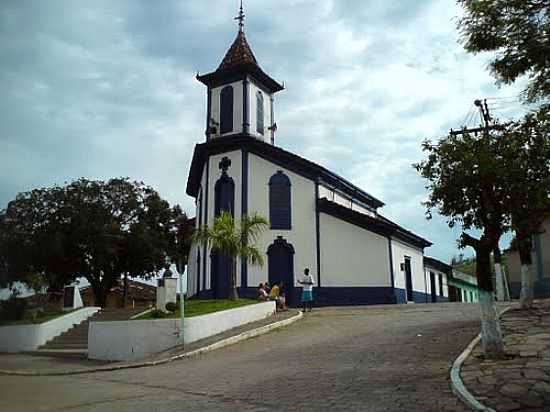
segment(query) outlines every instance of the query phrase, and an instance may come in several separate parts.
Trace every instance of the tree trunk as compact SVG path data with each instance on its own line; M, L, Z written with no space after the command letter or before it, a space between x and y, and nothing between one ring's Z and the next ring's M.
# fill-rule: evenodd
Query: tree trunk
M521 239L518 236L518 244L521 266L521 281L520 304L521 309L528 309L532 307L534 294L532 285L531 272L532 259L531 258L531 250L532 246L531 242L531 238L528 236Z
M481 314L481 328L482 346L486 357L492 359L499 359L504 357L504 350L501 327L499 318L493 295L493 287L491 278L490 249L484 245L480 245L476 250L476 272L478 283Z
M505 295L504 280L502 268L501 263L501 256L500 249L497 247L494 251L495 280L496 284L497 301L505 301Z
M123 282L123 289L122 304L122 308L126 308L127 304L128 292L128 274L126 273L124 273Z
M233 259L231 274L230 285L230 294L229 299L231 300L235 300L239 299L239 297L236 285L236 259Z

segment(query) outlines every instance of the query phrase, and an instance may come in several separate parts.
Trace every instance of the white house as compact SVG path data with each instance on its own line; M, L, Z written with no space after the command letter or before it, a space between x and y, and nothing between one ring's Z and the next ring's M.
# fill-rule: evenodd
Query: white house
M241 216L256 212L268 218L270 227L260 238L259 247L265 254L265 267L252 266L245 261L237 261L239 291L241 296L254 296L259 283L284 281L287 286L287 298L291 303L299 303L299 289L297 282L306 267L316 279L315 298L317 304L358 304L426 302L427 293L423 250L432 243L382 216L379 212L384 203L342 177L307 159L276 146L275 141L274 95L284 87L264 72L257 63L240 24L239 32L216 71L196 77L207 87L206 141L195 146L186 192L196 199L196 225L209 225L222 210L230 211L238 221ZM229 295L230 260L202 246L194 246L190 252L188 270L188 295L224 297Z
M437 302L449 302L449 279L452 275L452 266L431 257L424 257L425 277L426 280L425 285L426 289L425 294L426 302L436 303Z

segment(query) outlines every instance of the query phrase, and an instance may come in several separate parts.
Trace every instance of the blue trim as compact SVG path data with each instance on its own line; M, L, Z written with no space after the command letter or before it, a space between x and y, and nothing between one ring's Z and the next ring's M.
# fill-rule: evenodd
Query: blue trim
M534 287L534 293L536 298L546 298L550 297L550 279L548 278L544 278L536 281ZM518 290L520 290L521 286L522 285L519 285ZM519 296L519 291L518 294Z
M250 107L249 100L249 82L247 77L245 77L243 81L243 125L242 123L243 133L245 135L249 134L249 128L250 124L249 119L249 113L248 108Z
M270 94L270 106L271 116L270 120L271 140L271 144L274 145L274 137L275 131L273 127L275 123L274 118L274 101L273 94Z
M210 157L207 158L206 165L206 183L205 187L206 189L204 198L205 198L204 202L205 204L204 208L205 212L204 219L204 225L207 226L208 224L208 205L209 183L209 171ZM205 245L203 252L203 288L201 289L206 289L206 284L207 262L207 248Z
M390 304L395 303L394 289L391 287L326 287L314 287L313 293L315 306L329 306L336 305L340 306L353 305Z
M393 263L393 255L391 237L387 237L388 241L389 257L390 271L391 285L393 290L394 288L394 297L397 303L398 298L395 292L395 281Z
M242 151L242 171L241 206L241 218L248 214L248 152L245 148ZM248 268L246 257L241 260L241 287L248 287L247 267Z
M317 269L317 283L318 287L321 287L321 263L320 240L320 214L318 205L319 193L319 180L317 179L315 183L315 198L316 212L315 210L316 215L315 219L316 229L316 247Z
M199 196L198 201L199 205L198 218L199 227L203 226L202 225L203 209L203 203L204 191L201 187L201 189L199 192ZM197 248L197 270L196 289L197 294L200 289L200 276L201 272L200 255L200 244Z
M396 303L401 304L405 304L407 303L406 298L406 293L404 289L400 288L394 288L395 297L396 299Z
M206 136L206 141L210 140L210 128L211 108L211 89L209 86L207 89L207 109L206 130L205 132Z
M412 294L414 303L431 303L431 295L423 292L413 290ZM396 288L395 290L397 297L397 303L406 303L406 293L405 289L400 288ZM448 298L446 297L437 296L437 302L449 302Z

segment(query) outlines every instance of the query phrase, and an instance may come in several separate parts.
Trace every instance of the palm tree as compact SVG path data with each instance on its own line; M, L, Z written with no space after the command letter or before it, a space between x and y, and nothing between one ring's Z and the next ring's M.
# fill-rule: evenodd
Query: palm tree
M257 248L256 243L260 235L268 226L267 220L263 217L255 213L250 216L245 215L241 220L239 225L237 225L231 213L223 210L220 215L215 218L212 226L202 226L195 230L192 236L193 243L200 243L215 250L221 254L232 259L230 283L230 299L234 300L238 299L238 294L236 286L236 258L246 259L253 265L263 266L264 261L261 253Z

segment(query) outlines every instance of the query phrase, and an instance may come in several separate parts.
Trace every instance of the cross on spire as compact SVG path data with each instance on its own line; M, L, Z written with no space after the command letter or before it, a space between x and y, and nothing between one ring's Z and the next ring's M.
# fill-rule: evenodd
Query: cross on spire
M239 22L238 24L239 26L239 31L242 32L243 32L244 25L244 21L245 15L243 11L243 7L242 0L240 2L240 4L239 15L233 19L240 21Z

